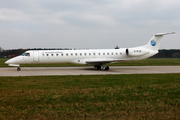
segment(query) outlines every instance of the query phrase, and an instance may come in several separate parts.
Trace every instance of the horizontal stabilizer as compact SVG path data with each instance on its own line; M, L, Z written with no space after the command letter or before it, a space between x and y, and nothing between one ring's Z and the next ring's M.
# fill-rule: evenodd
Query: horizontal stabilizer
M175 34L175 32L172 32L168 33L158 33L154 35L156 36L161 36L171 34Z

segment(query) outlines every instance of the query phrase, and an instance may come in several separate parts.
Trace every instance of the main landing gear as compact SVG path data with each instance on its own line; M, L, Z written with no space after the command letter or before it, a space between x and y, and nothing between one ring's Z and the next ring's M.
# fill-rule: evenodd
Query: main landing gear
M104 71L105 70L109 70L109 66L105 66L107 65L105 64L102 65ZM94 68L99 70L100 68L101 70L101 65L95 65Z
M97 69L101 69L101 65L95 65L94 68Z
M17 71L20 71L22 69L19 67L18 66Z
M102 68L105 70L109 70L109 66L104 67L106 68Z

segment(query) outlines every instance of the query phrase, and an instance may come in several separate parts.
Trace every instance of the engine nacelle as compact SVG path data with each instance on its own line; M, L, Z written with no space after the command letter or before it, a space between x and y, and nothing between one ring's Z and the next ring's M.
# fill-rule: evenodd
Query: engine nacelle
M133 57L145 55L151 52L147 49L143 48L128 48L130 49L126 49L126 55L129 56L133 56Z

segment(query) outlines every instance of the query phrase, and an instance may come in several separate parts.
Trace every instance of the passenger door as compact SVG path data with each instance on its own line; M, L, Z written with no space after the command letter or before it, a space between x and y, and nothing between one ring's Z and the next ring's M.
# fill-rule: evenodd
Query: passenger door
M39 62L39 51L34 51L33 58L34 63L35 62Z

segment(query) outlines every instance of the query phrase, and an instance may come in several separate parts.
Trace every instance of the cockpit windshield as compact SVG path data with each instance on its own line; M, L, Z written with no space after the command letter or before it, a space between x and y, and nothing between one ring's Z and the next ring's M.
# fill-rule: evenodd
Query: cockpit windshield
M20 56L30 56L30 53L24 53Z
M27 53L24 53L20 56L23 56Z

